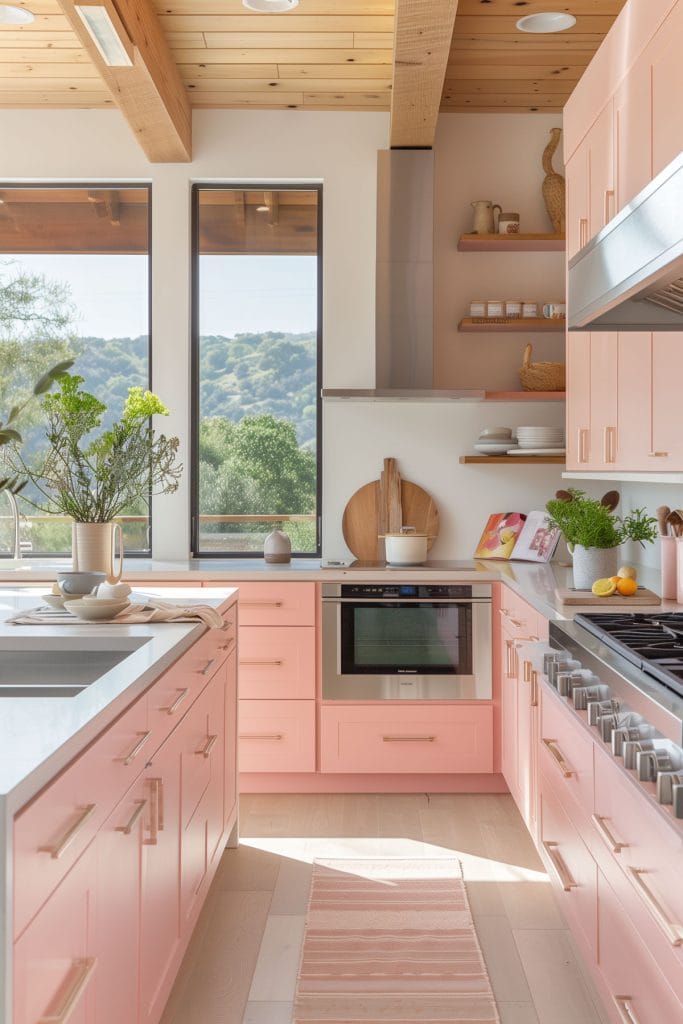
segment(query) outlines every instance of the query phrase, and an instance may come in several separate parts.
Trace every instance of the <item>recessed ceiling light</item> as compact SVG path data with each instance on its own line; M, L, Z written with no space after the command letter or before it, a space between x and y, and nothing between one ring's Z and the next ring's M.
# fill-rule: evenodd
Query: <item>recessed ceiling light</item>
M32 12L26 9L3 4L0 7L0 25L20 25L29 23L33 21L35 17Z
M571 14L551 12L546 12L529 15L519 19L516 23L517 29L524 32L535 33L552 33L564 31L572 27L576 24L576 18Z
M262 13L277 13L290 11L298 5L299 0L242 0L243 6L251 10Z

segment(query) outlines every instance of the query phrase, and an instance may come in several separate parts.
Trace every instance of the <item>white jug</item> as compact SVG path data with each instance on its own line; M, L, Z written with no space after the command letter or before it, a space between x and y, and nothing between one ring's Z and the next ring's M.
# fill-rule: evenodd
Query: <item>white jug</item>
M498 209L499 215L502 211L500 204L493 204L491 201L485 200L471 202L474 212L472 232L478 234L491 233L495 233L494 211Z

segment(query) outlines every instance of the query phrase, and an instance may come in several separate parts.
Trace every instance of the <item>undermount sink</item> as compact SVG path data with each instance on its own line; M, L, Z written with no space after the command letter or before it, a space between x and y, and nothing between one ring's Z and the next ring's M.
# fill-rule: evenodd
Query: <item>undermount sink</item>
M119 664L148 641L149 638L117 637L58 637L54 638L0 637L0 697L74 697Z

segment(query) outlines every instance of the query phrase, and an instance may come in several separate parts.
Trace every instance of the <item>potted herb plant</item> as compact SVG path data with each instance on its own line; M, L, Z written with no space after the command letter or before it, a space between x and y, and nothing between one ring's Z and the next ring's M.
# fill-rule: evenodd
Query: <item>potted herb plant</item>
M30 480L44 501L25 499L40 510L70 516L74 521L73 544L74 568L103 570L114 581L112 562L115 532L119 537L119 547L122 552L120 527L113 523L114 518L152 494L172 493L177 490L183 467L177 463L178 438L156 433L151 423L151 416L168 414L168 410L156 395L139 387L129 387L121 417L108 429L95 433L101 426L106 406L81 386L85 378L63 372L57 380L58 390L43 397L42 406L46 419L45 436L48 443L47 451L30 464L25 462L18 449L14 448L13 463L16 472Z
M646 542L653 542L657 536L656 519L647 515L645 509L636 509L623 517L613 514L615 505L608 494L602 500L587 497L583 491L570 488L566 491L557 492L557 496L546 504L550 527L559 527L566 540L573 559L574 586L578 590L589 590L596 579L608 577L616 574L618 558L618 547L629 539L642 545Z

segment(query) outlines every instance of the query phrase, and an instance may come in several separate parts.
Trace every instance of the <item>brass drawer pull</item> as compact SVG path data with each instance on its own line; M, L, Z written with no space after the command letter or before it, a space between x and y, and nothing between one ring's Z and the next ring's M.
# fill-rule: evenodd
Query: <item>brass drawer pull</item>
M578 463L584 463L588 461L587 451L588 429L586 428L578 428L578 438L577 442L578 458Z
M169 715L174 714L186 698L189 692L189 688L177 689L178 695L173 703L168 707L161 710L166 710Z
M129 766L139 753L148 740L151 735L151 731L136 734L141 737L127 755L121 759L125 766Z
M680 946L683 942L683 927L679 924L672 921L664 908L644 880L642 876L648 872L644 869L629 867L628 871L636 885L638 891L660 928L664 933L672 946Z
M132 832L133 829L144 809L147 803L147 799L135 800L136 807L127 823L121 826L116 826L115 831L128 835Z
M434 742L437 736L433 735L383 735L382 738L383 742Z
M570 778L576 774L576 771L569 766L559 748L555 739L550 739L542 738L542 742L549 751L565 778Z
M523 664L523 682L531 682L531 677L532 663L528 659L524 659Z
M77 819L57 844L38 847L38 852L49 853L54 860L60 858L65 851L75 839L85 824L95 811L96 804L89 804L84 808Z
M229 629L233 624L233 620L224 620L223 625L219 627L221 631L225 631Z
M232 652L236 646L236 640L233 636L229 642L225 644L219 645L218 650L223 651Z
M247 734L239 733L239 739L268 740L266 739L283 740L283 734L279 733L268 733L256 734L258 733Z
M210 658L207 662L203 669L199 670L199 674L206 676L208 672L211 667L215 662L217 658Z
M630 844L619 842L612 834L606 824L607 818L593 813L592 820L599 834L607 846L613 853L618 854L625 848Z
M195 751L195 754L205 758L209 758L212 749L218 739L218 734L213 734L208 737L204 747L199 750Z
M97 959L93 957L75 960L74 965L79 972L70 990L67 994L61 1009L57 1014L42 1016L37 1024L66 1024L76 1008L97 966Z
M144 841L144 845L157 845L158 840L161 792L160 794L162 781L160 778L149 778L151 788L150 803L150 838Z
M670 454L665 451L651 451L647 453L649 457L661 458L666 457Z
M275 659L268 660L248 659L240 659L239 664L242 666L263 666L280 667L285 663L281 660Z
M547 854L554 869L558 879L564 891L569 891L578 885L569 872L559 852L559 844L556 842L543 840L542 844Z
M530 705L532 707L538 707L538 670L532 669L530 681L531 682Z
M262 600L253 600L249 601L241 601L240 603L242 607L273 607L278 608L283 607L284 603L283 601Z
M639 1024L638 1019L633 1010L631 1004L632 1000L632 996L614 996L613 999L615 1004L624 1024Z

